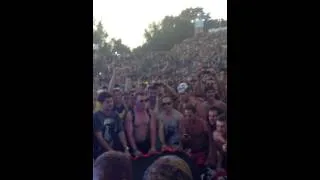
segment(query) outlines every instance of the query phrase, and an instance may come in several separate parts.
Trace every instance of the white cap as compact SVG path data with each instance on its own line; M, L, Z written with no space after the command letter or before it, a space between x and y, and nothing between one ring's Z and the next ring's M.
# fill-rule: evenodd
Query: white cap
M103 92L104 92L106 91L102 89L98 89L100 90L97 90L97 94L99 94Z
M187 83L180 83L177 88L178 93L183 93L187 90L188 86Z

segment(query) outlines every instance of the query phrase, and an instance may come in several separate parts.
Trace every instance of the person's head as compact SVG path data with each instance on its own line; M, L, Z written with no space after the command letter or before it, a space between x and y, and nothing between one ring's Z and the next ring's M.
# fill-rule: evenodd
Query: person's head
M185 108L184 112L184 116L186 120L190 120L195 118L196 110L196 109L192 104L188 104Z
M153 164L148 167L144 174L143 180L191 180L193 179L191 170L190 169L187 163L182 159L177 156L171 155L166 155L168 156L163 156L157 159Z
M99 94L98 97L98 102L102 104L102 110L109 111L113 109L113 104L114 106L113 99L113 98L111 94L107 92L103 92Z
M173 106L173 103L171 97L167 96L164 96L161 101L161 104L164 110L168 111L172 110Z
M227 130L226 123L226 118L223 114L223 116L219 116L217 119L216 124L216 130L221 133L224 134L225 134Z
M208 100L214 100L216 96L217 93L213 86L209 86L205 88L206 96Z
M98 157L94 163L94 172L95 178L93 179L102 180L132 180L133 178L132 169L132 165L130 157L125 154L121 152L114 151L112 152L108 152L104 153Z
M220 110L219 109L215 107L211 107L208 112L208 119L210 124L213 125L216 123L217 118L220 113Z
M138 92L136 95L136 101L135 105L137 110L140 111L146 110L149 106L149 99L146 94L147 93L142 92Z
M115 87L117 88L114 88L112 94L113 92L114 103L116 104L120 104L122 101L122 93L120 88L119 87Z
M185 83L180 83L177 88L177 90L179 94L182 101L187 101L189 97L189 86Z

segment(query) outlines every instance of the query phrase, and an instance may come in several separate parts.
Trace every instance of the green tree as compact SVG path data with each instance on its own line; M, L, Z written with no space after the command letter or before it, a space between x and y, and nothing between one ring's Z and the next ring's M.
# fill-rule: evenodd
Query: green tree
M184 40L188 38L193 36L194 32L194 25L191 21L195 19L200 15L205 21L205 31L212 26L206 25L211 19L209 13L205 13L202 8L196 7L198 8L189 8L184 10L177 16L167 16L158 24L154 22L147 27L149 28L145 30L144 36L146 40L145 44L137 49L133 50L136 52L137 50L142 51L140 50L149 51L167 51L171 49L175 44L179 44Z
M130 54L131 52L130 48L127 46L123 44L121 39L116 39L112 38L110 42L110 44L112 48L112 50L111 50L114 55L116 52L121 55L124 55L125 56Z

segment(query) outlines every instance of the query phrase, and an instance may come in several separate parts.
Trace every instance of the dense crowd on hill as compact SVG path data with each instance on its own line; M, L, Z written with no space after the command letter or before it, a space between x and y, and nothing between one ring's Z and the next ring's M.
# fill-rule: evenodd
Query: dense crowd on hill
M209 179L226 178L227 136L227 31L219 31L212 33L202 33L190 38L175 46L168 52L151 52L139 58L133 56L106 59L106 71L94 74L93 130L94 174L94 179L105 180L135 179L138 170L133 171L132 164L137 165L139 157L146 158L151 158L157 154L165 154L144 168L146 163L141 162L141 171L145 172L141 179L150 180L165 180L173 176L177 179ZM187 156L178 156L173 153L183 153ZM195 171L192 164L200 171ZM174 154L166 155L169 151ZM114 168L110 165L114 163Z

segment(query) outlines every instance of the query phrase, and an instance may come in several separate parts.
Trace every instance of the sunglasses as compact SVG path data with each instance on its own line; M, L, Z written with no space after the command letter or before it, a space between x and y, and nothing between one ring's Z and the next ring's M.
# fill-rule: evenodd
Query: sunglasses
M163 106L167 105L171 105L173 103L169 102L166 102L168 103L162 103Z
M146 100L140 100L140 103L147 102L150 100L148 99L144 99Z

